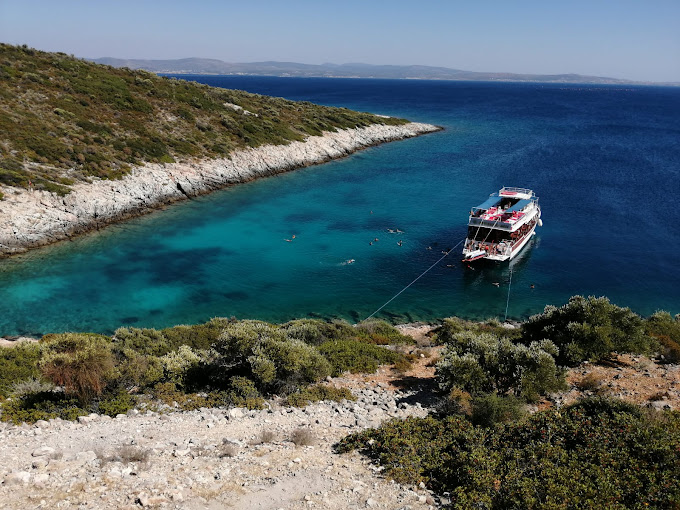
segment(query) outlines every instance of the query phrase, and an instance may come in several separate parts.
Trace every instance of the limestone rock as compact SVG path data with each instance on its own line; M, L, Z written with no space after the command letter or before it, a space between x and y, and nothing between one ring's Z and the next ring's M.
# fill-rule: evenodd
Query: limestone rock
M268 145L236 151L230 155L230 159L206 160L199 163L148 164L135 168L121 180L96 180L91 183L76 183L68 195L61 197L49 192L36 190L31 192L22 189L0 186L0 191L5 195L0 212L0 255L22 252L29 248L47 244L146 212L157 206L209 192L233 184L244 182L345 156L357 150L380 143L407 138L438 130L435 126L418 123L396 126L371 125L366 127L327 132L320 136L310 136L303 142L293 142L287 145Z

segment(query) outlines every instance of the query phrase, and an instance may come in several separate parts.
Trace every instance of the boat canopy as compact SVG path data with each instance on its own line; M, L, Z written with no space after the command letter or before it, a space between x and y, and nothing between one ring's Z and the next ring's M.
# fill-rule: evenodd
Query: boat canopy
M518 202L506 210L506 212L510 213L518 211L520 211L525 208L525 207L531 203L531 200L527 199L523 199Z
M501 202L502 198L498 196L498 193L493 193L484 203L474 208L477 209L487 210L497 205Z

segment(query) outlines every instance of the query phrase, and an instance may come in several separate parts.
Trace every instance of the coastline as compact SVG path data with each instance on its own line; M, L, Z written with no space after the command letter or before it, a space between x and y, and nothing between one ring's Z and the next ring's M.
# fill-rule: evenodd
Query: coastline
M133 217L145 214L166 204L204 194L232 185L344 157L367 147L438 131L443 128L428 124L411 123L399 126L373 125L367 127L328 132L286 145L269 145L232 152L230 159L204 160L190 163L148 164L137 167L120 180L97 180L91 183L76 183L69 194L63 197L44 191L34 191L0 186L4 199L0 201L0 257L6 257L63 240Z

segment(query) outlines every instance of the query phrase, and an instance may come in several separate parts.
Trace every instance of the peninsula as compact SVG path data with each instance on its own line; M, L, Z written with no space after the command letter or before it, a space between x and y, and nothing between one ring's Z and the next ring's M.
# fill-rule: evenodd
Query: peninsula
M243 182L339 158L369 146L440 130L436 126L383 116L217 88L180 80L163 78L144 71L113 68L54 53L2 44L0 48L0 131L4 132L0 143L0 256L18 253L144 213L165 204Z

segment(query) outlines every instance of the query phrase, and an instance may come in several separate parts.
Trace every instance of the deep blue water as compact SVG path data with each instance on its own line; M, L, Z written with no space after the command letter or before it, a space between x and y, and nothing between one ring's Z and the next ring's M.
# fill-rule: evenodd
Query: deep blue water
M544 225L519 260L513 261L509 316L518 319L541 311L546 304L563 304L572 294L603 295L646 316L659 309L680 313L680 89L612 86L239 77L195 77L207 84L397 116L442 125L446 131L365 150L345 159L234 187L62 244L0 262L0 335L37 334L70 330L109 332L122 325L159 327L204 321L216 315L283 321L297 317L341 317L357 322L372 313L465 236L468 210L504 185L534 188L541 201ZM459 247L377 315L401 321L457 315L470 318L504 317L510 273L509 265L485 264L472 271L460 263ZM387 228L400 228L404 234L388 234Z

